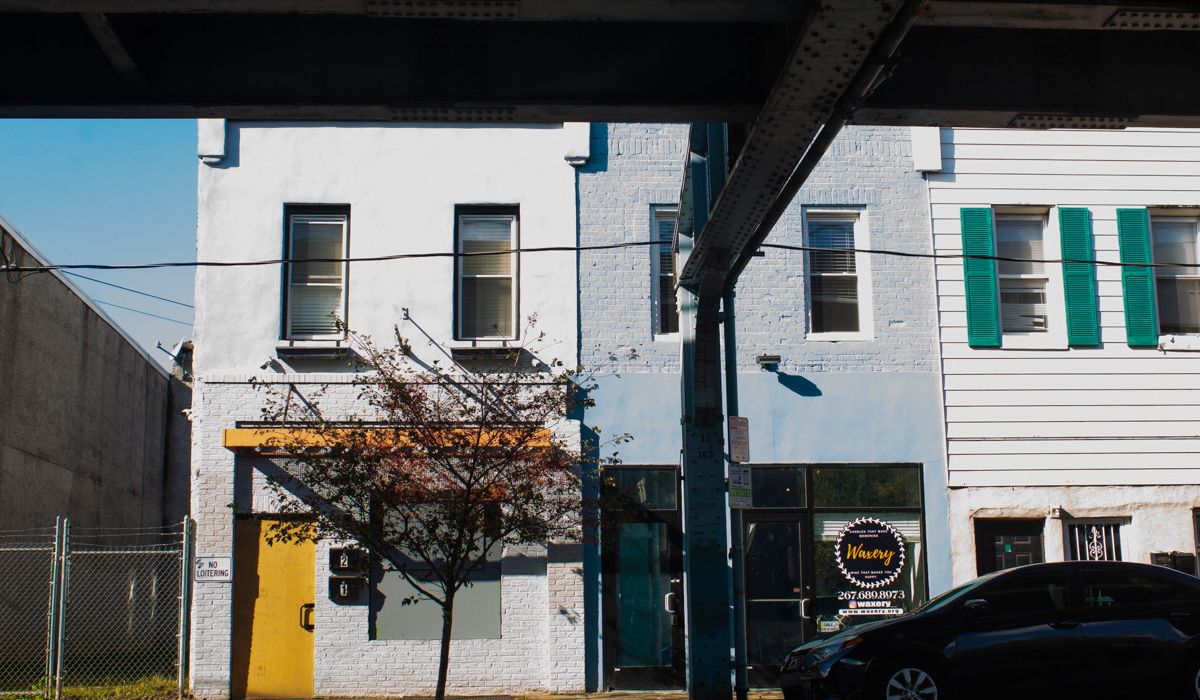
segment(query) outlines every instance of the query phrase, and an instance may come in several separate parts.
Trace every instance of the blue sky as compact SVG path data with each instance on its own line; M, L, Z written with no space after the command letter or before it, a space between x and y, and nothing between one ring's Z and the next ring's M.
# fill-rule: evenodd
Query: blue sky
M1 120L0 130L0 212L54 263L121 263L195 260L196 184L196 122L191 120ZM193 296L192 268L137 271L80 271L86 275L190 304ZM191 326L168 322L110 306L102 308L158 360L169 364L169 356L153 348L159 342L168 347L191 334ZM191 323L192 310L75 278L75 282L95 299Z

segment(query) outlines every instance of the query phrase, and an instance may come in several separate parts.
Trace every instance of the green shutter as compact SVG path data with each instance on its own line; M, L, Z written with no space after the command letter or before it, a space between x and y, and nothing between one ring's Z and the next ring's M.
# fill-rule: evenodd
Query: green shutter
M968 336L968 342L971 347L999 347L1001 343L1001 333L996 266L995 260L963 258ZM995 256L993 215L991 208L961 208L962 244L964 255Z
M1100 342L1097 303L1097 291L1093 265L1086 262L1063 262L1062 267L1066 309L1066 315L1069 346L1097 346ZM1090 212L1085 208L1059 208L1059 215L1061 246L1064 260L1094 261Z
M1122 266L1122 279L1124 298L1124 306L1128 345L1132 347L1155 347L1158 343L1158 324L1156 314L1155 286L1153 268ZM1117 219L1121 263L1151 263L1151 250L1149 216L1147 209L1117 209Z

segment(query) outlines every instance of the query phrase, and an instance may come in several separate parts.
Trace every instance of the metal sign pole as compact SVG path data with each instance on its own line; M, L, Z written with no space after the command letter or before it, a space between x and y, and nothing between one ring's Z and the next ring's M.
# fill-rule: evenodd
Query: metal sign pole
M179 700L183 699L187 682L190 629L190 610L192 561L192 520L185 514L182 525L182 533L179 596L178 655L177 665L178 669L177 687Z
M69 577L69 535L70 529L69 518L63 518L61 533L61 562L59 568L60 575L58 609L57 630L55 647L56 662L54 684L54 700L61 700L62 694L62 671L64 664L63 654L65 629L66 602L68 593Z
M61 549L63 541L62 533L63 517L56 516L54 548L52 557L48 596L47 619L47 631L45 653L45 671L42 697L46 698L50 696L56 674L56 641L58 617L60 564Z

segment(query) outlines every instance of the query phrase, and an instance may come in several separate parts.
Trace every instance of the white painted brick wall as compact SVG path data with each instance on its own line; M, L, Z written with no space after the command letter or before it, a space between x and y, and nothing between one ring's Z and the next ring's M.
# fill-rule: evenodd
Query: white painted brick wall
M544 546L507 549L502 562L502 638L454 641L452 649L449 689L456 694L512 694L536 691L583 691L583 603L581 554L576 544ZM238 457L221 446L221 431L241 420L257 420L265 396L237 375L219 375L216 381L198 378L195 391L193 434L193 515L196 520L197 554L232 555L234 513L270 510L270 495L261 472L254 469L255 457ZM437 677L438 641L372 640L368 639L368 605L335 605L327 597L328 549L335 543L321 542L317 550L315 630L315 694L321 696L432 695ZM193 692L201 698L227 698L229 690L232 600L230 584L198 584L194 590L191 666ZM331 416L350 414L358 392L345 375L274 375L273 381L301 380L295 389L306 396L322 388L321 407Z

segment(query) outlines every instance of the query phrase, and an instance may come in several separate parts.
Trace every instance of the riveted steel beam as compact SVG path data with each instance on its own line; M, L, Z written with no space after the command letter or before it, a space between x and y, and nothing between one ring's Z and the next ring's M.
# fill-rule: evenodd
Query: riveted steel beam
M1061 29L1134 31L1139 30L1188 30L1200 26L1200 11L1195 2L1179 0L1127 0L1121 2L1038 2L993 0L932 0L915 23L920 26L1009 28L1014 29Z
M924 3L918 0L844 0L814 4L800 31L794 47L754 123L703 228L695 236L694 249L680 273L680 285L704 295L719 294L734 281L730 266L738 266L757 248L786 204L803 179L795 180L798 164L819 158L824 147L875 82Z

